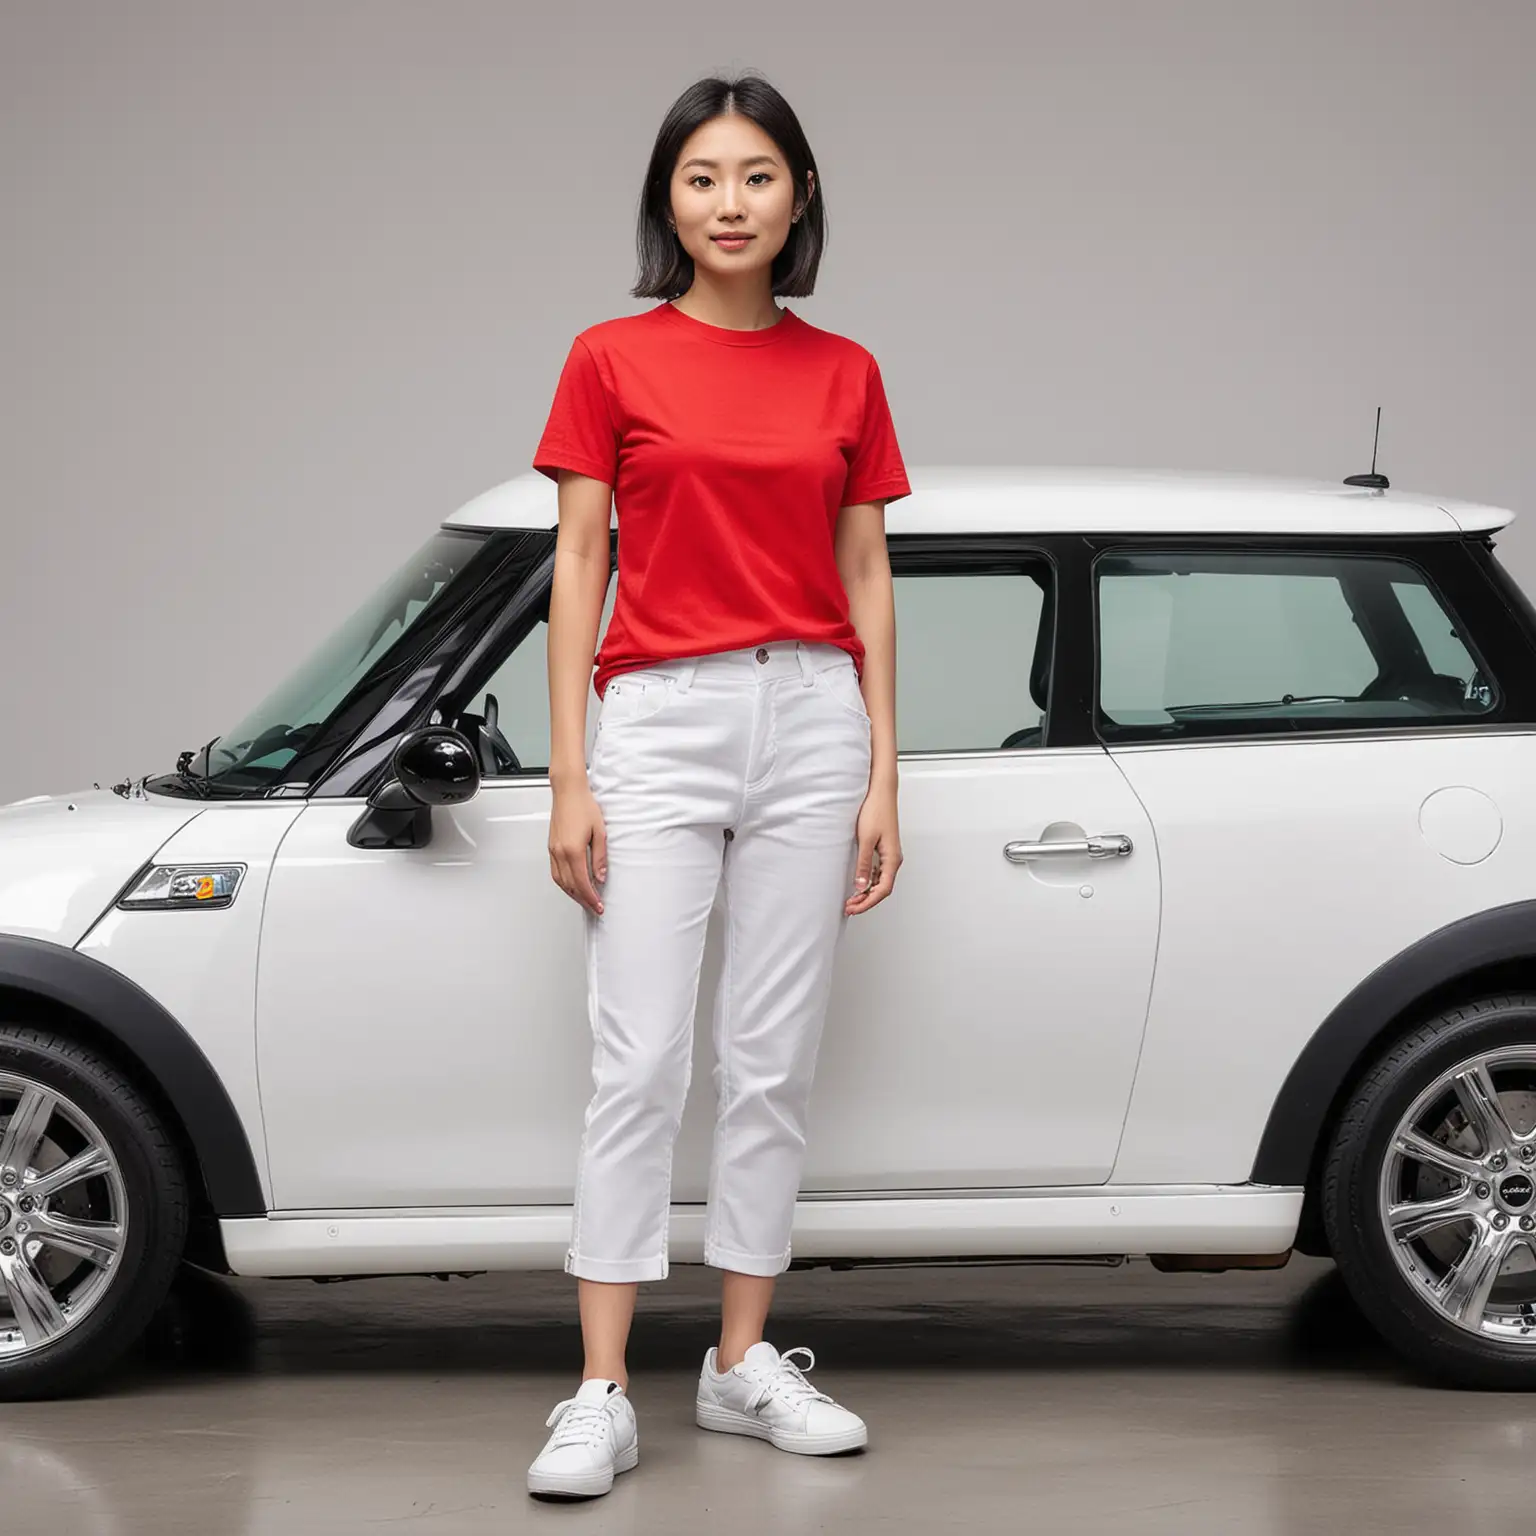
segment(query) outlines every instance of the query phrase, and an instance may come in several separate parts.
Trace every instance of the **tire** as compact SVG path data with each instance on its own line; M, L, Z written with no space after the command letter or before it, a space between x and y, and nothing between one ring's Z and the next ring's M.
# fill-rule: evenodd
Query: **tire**
M1361 1081L1340 1118L1323 1168L1322 1211L1336 1263L1359 1307L1388 1342L1417 1366L1445 1384L1493 1390L1536 1390L1536 995L1487 997L1448 1009L1389 1047Z
M187 1180L176 1145L143 1094L116 1068L95 1053L45 1028L0 1022L0 1402L51 1397L75 1392L101 1376L139 1339L170 1286L185 1247L188 1218Z

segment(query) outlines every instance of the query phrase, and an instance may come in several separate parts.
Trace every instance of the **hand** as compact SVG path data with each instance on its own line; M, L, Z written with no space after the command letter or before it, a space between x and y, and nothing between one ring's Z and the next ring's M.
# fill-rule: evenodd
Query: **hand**
M857 823L858 854L854 895L845 903L845 914L849 916L861 915L871 910L890 895L902 858L898 829L896 788L871 789L861 808Z
M582 785L555 791L552 808L549 847L552 878L568 896L598 916L602 915L604 908L595 884L606 880L606 829L602 813L590 789ZM591 852L590 873L588 855L589 847Z

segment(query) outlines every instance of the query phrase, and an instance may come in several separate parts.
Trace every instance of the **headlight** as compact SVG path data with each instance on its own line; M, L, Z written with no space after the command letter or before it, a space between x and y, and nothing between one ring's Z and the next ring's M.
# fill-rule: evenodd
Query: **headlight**
M246 868L243 864L212 866L157 866L150 869L119 899L118 908L126 910L224 908L232 904Z

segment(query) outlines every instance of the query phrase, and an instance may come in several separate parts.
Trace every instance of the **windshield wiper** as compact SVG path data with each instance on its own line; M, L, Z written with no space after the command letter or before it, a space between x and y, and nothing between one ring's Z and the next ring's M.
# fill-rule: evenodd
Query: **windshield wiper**
M171 777L199 799L213 798L213 791L207 780L198 775L191 773L184 764L184 760L179 760L177 766L172 772Z

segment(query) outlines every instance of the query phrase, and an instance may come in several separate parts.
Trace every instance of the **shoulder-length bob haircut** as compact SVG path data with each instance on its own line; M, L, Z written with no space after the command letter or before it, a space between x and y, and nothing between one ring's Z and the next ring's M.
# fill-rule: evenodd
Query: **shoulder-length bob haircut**
M772 294L796 298L812 294L827 236L824 194L813 154L796 115L781 93L759 76L745 76L739 79L704 78L685 90L670 109L660 129L647 170L638 219L639 280L631 292L637 298L674 299L689 290L694 278L694 263L668 222L671 180L685 142L696 129L722 115L737 115L752 121L770 137L786 159L796 191L795 210L805 209L772 265ZM807 173L816 173L814 192L806 204Z

